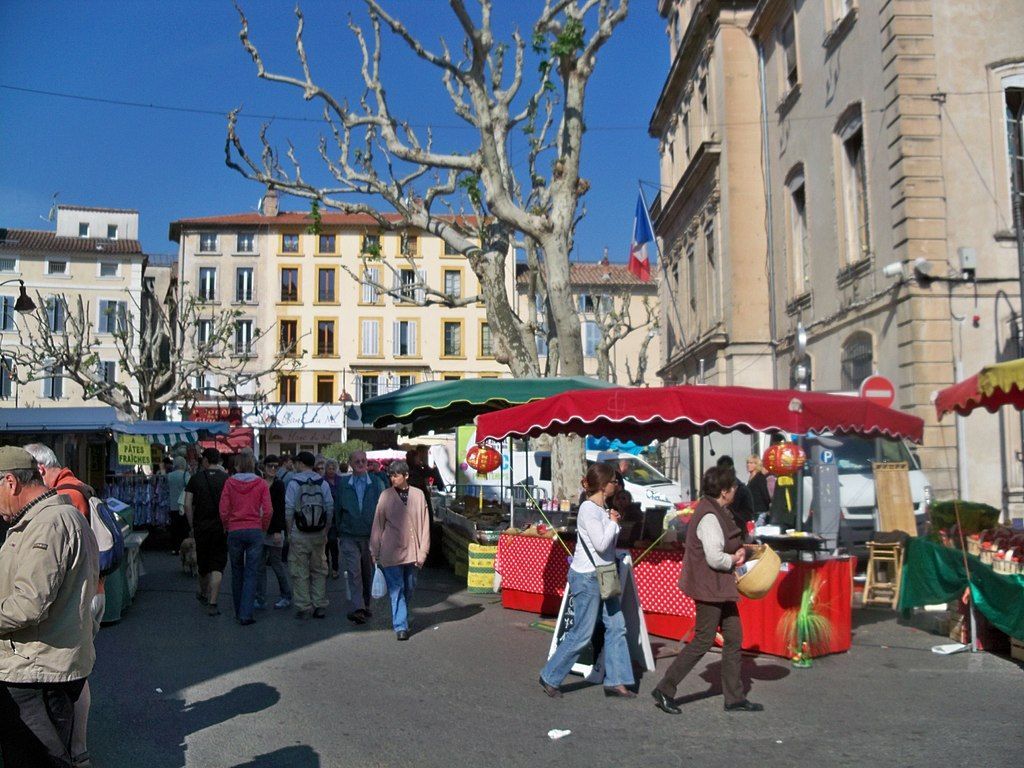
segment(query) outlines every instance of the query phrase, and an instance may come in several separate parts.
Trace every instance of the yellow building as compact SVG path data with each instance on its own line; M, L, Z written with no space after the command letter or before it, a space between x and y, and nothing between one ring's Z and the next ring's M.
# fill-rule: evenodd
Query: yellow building
M63 407L101 404L94 399L86 400L81 387L62 376L60 367L37 372L31 381L20 385L11 379L12 358L2 353L20 345L19 324L35 324L36 317L16 314L13 308L19 293L19 281L23 283L30 298L40 306L50 331L60 338L68 324L68 313L77 311L79 297L83 301L87 317L99 342L99 367L107 381L125 381L111 330L131 317L136 321L142 298L143 276L146 259L138 239L138 212L134 210L62 205L56 207L56 231L0 228L0 281L7 284L0 287L0 355L4 355L0 371L0 407ZM19 371L18 379L25 379L25 371ZM24 332L35 325L23 325Z
M268 405L253 407L245 421L265 430L267 451L317 450L348 435L347 405L405 386L428 380L508 376L508 368L495 361L483 303L475 300L480 286L465 257L447 250L441 238L414 231L383 229L371 216L323 212L318 233L312 233L310 214L279 211L275 192L267 192L262 212L184 219L171 223L170 238L179 244L179 279L185 283L184 293L197 295L214 310L239 309L235 341L235 353L254 355L257 368L268 368L280 353L298 360L297 369L280 374ZM508 259L508 288L513 290L514 260ZM271 331L256 343L252 341L260 329ZM200 390L218 382L196 382Z

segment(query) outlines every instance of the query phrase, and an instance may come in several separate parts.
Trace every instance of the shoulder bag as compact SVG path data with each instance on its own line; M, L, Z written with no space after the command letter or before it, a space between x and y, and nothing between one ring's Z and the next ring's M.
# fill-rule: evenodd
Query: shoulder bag
M600 565L596 564L583 537L583 532L578 530L578 539L592 565L594 565L599 587L600 596L603 601L621 595L621 586L616 562Z

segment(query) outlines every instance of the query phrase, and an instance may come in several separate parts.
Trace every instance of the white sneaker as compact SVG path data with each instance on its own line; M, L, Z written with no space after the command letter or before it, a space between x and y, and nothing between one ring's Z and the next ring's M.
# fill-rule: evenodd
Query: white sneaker
M274 605L274 609L282 609L290 607L292 603L290 599L285 598L281 597Z

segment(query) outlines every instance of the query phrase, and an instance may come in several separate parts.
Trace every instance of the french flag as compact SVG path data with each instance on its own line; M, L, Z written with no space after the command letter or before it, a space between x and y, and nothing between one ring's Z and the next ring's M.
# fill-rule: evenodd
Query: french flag
M653 229L641 190L638 195L628 266L629 271L639 279L645 281L650 280L650 273L649 244L653 246L654 240Z

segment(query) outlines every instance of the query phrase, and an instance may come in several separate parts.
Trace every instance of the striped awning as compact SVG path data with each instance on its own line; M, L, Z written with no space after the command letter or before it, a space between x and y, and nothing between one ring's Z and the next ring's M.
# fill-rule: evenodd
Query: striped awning
M211 435L227 434L230 428L228 424L223 422L191 422L138 421L133 423L119 422L110 425L110 429L116 433L144 436L149 442L158 444L168 447L182 443L194 444L199 441L203 433Z

